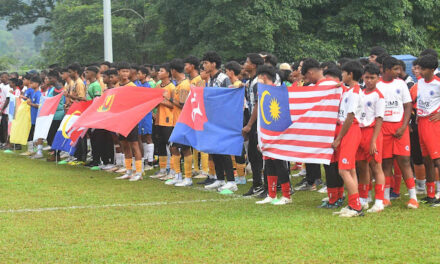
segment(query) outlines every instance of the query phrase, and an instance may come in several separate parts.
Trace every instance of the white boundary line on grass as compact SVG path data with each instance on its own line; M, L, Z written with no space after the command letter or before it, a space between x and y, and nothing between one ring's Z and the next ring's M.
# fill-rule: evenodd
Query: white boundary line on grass
M0 214L15 213L41 212L54 211L76 210L79 209L92 209L113 208L136 207L147 207L154 206L171 205L188 204L197 203L220 202L224 202L242 199L244 199L240 197L234 197L236 198L216 199L211 199L189 200L185 201L163 202L136 203L118 204L98 205L72 206L62 207L33 208L14 209L4 210L0 210Z

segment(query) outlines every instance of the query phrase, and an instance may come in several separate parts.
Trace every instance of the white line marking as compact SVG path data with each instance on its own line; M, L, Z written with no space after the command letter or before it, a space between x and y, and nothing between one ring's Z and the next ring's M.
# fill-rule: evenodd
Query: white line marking
M234 197L236 198L216 199L190 200L185 201L163 202L134 203L122 204L95 205L76 206L60 207L36 208L13 209L5 210L0 210L0 214L15 213L40 212L55 211L69 210L84 209L91 209L112 208L135 207L147 207L151 206L172 205L186 204L197 203L220 202L225 202L234 200L243 199L242 197Z

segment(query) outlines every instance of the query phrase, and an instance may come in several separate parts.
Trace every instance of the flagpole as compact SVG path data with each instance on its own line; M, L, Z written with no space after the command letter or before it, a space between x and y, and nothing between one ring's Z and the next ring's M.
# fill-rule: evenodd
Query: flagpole
M103 0L103 14L104 34L104 58L106 61L113 62L113 58L112 37L112 32L111 11L111 0Z

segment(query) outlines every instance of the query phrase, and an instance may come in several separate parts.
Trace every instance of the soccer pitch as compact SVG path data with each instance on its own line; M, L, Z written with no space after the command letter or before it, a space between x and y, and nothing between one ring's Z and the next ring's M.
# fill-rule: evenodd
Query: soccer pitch
M85 168L57 165L43 161L33 160L13 154L0 153L0 263L440 263L440 250L437 245L440 238L439 219L440 209L422 205L416 210L405 209L406 196L393 202L393 206L378 214L368 214L364 217L344 219L332 215L332 210L316 208L325 195L314 192L297 192L292 197L294 203L285 206L255 205L256 199L240 197L250 186L241 186L235 196L224 196L214 192L205 191L198 185L188 188L180 188L164 185L160 180L153 180L147 177L141 182L118 181L113 179L115 174L91 171ZM402 186L402 195L407 190Z

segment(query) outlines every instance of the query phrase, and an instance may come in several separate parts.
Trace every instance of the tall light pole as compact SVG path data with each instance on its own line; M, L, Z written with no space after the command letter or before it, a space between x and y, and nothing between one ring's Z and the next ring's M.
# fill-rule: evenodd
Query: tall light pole
M111 0L103 0L103 14L104 34L104 58L106 61L113 62L113 58L112 37L112 33L111 12Z

